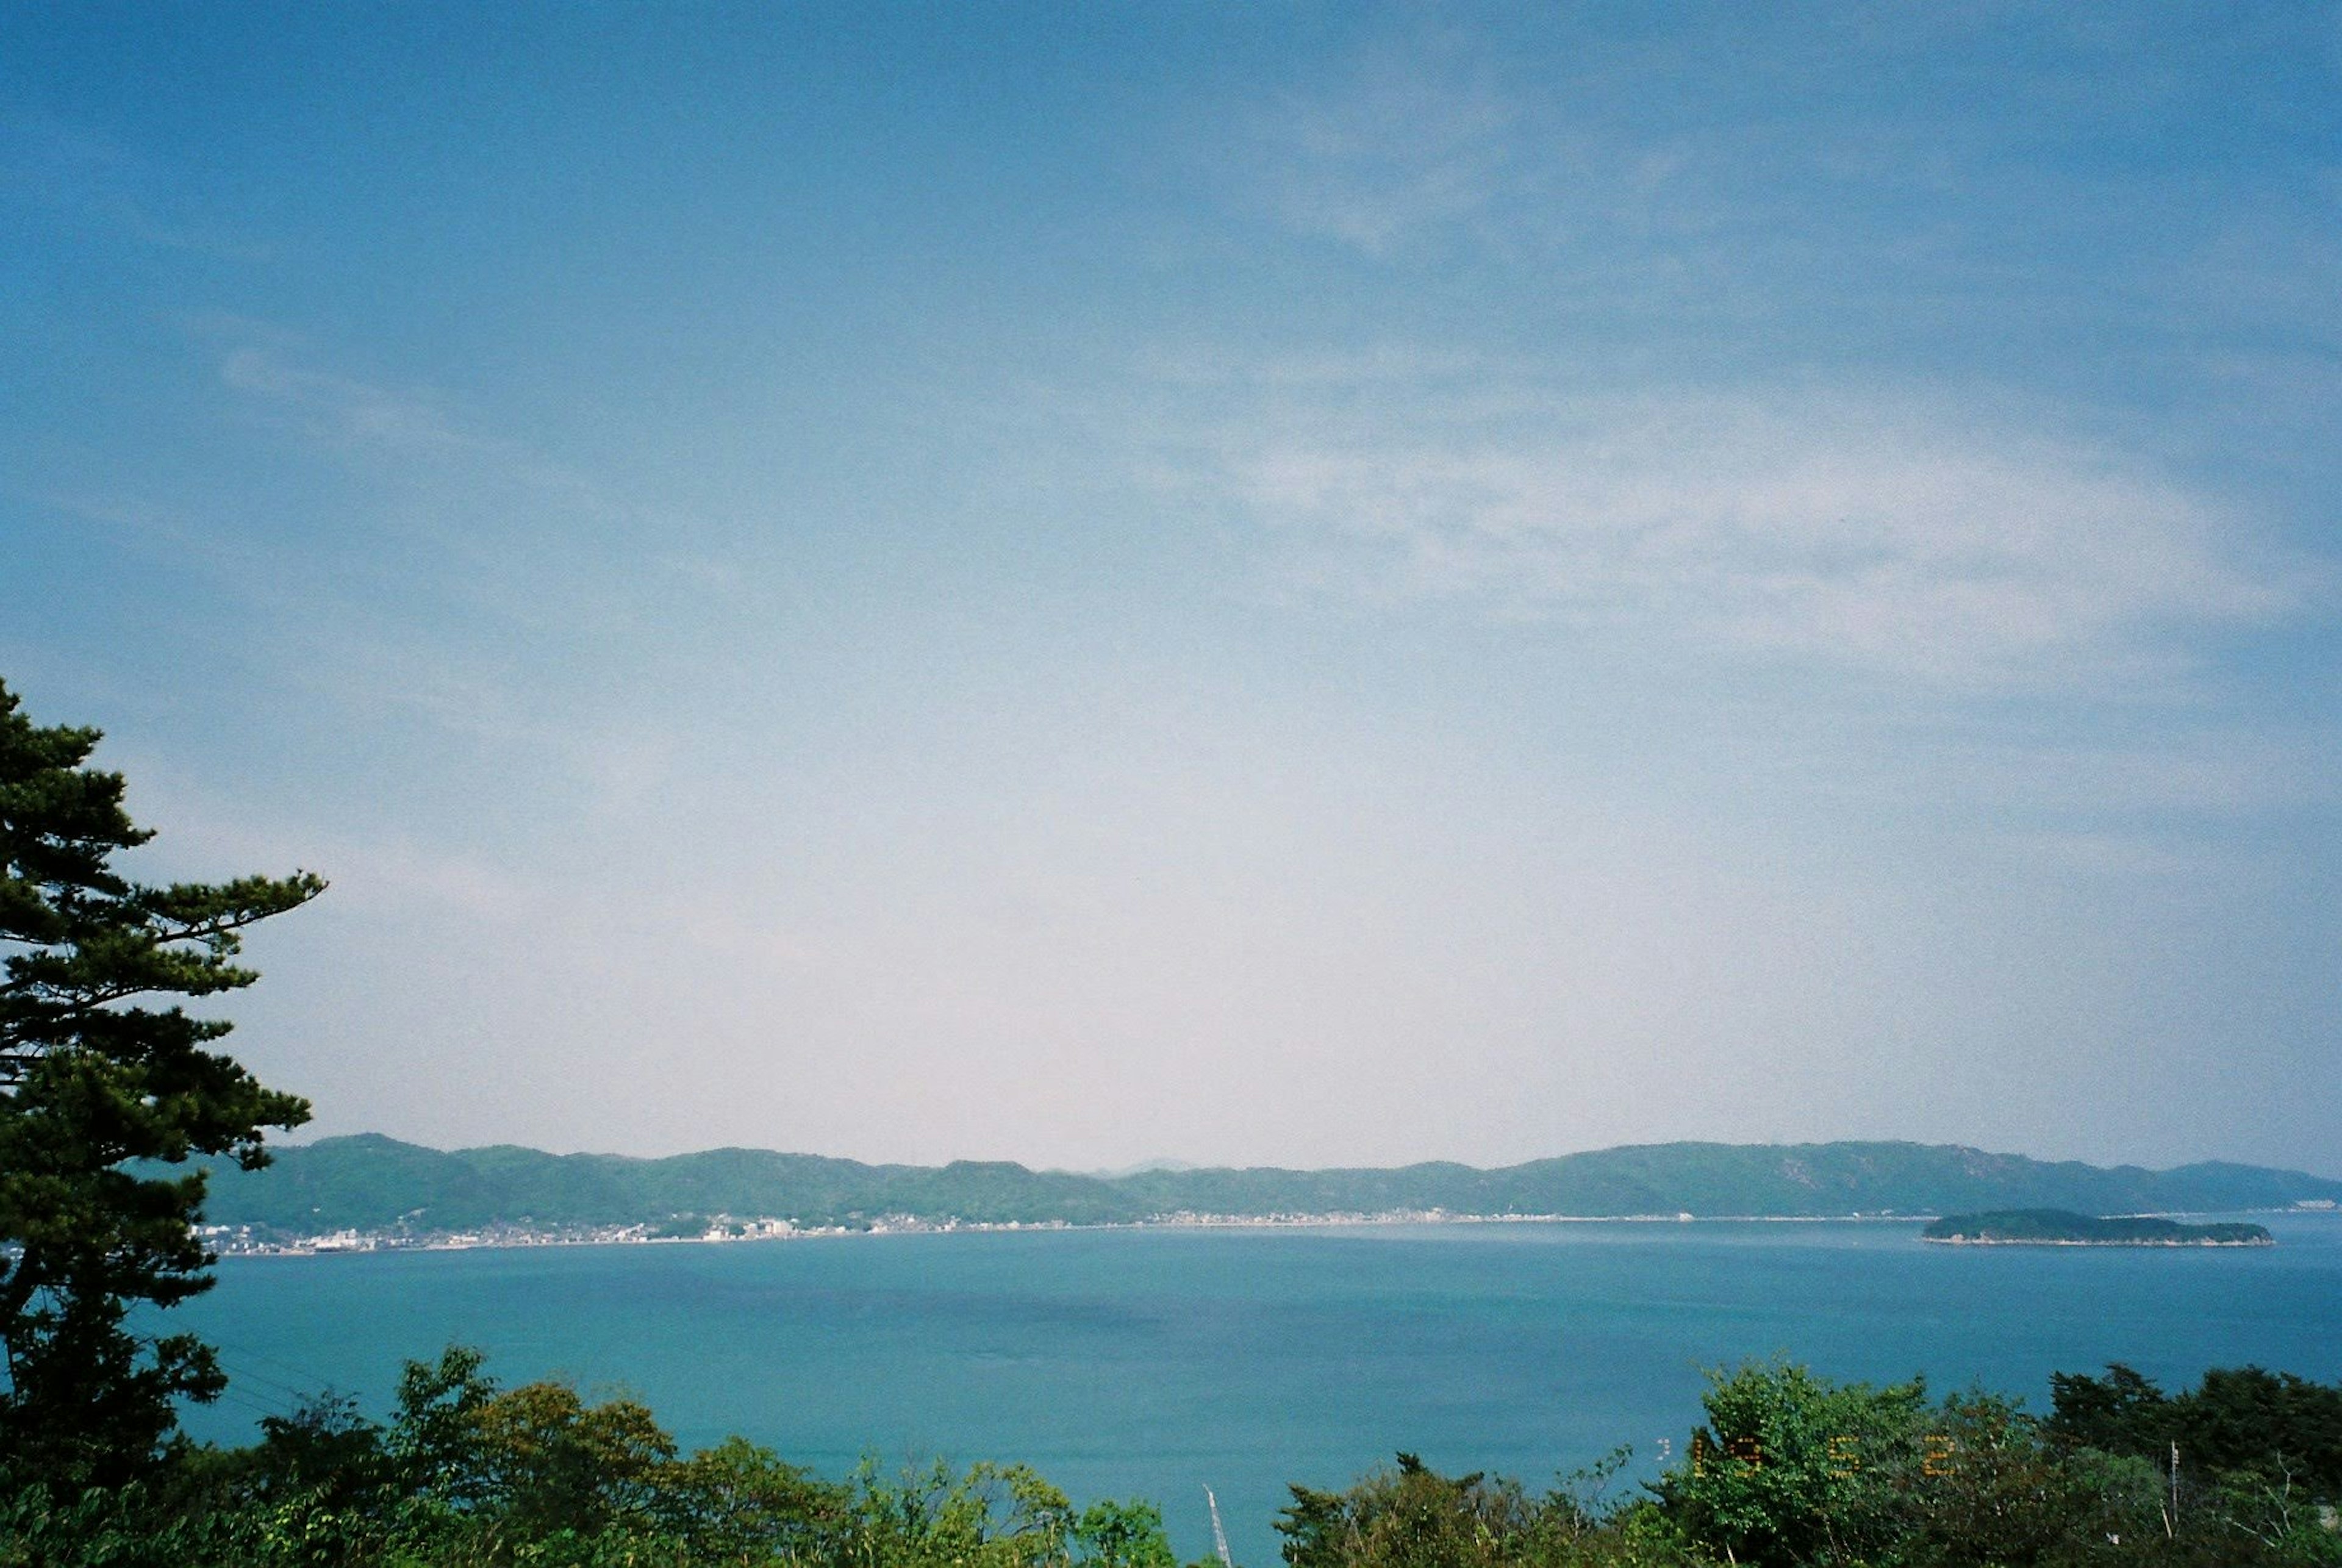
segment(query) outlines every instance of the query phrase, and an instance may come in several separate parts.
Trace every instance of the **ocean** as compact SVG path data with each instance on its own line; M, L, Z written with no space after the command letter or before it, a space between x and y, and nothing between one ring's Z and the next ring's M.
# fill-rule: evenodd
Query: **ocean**
M1534 1488L1630 1443L1633 1477L1653 1473L1697 1422L1706 1370L1780 1354L1837 1380L1897 1381L1920 1373L1939 1392L1980 1384L2047 1409L2048 1373L2125 1362L2174 1387L2212 1366L2255 1363L2325 1381L2342 1379L2342 1214L2259 1216L2280 1243L2267 1249L1946 1248L1920 1244L1916 1223L1655 1222L902 1233L804 1240L229 1259L215 1289L169 1315L220 1347L231 1393L185 1420L199 1438L246 1442L258 1417L329 1386L382 1413L401 1363L458 1342L481 1347L502 1383L565 1375L589 1393L641 1397L687 1448L738 1432L826 1474L844 1474L865 1454L892 1467L932 1459L1024 1461L1082 1501L1136 1495L1160 1503L1183 1560L1211 1550L1204 1487L1215 1489L1239 1564L1273 1568L1286 1483L1336 1488L1405 1448L1441 1471L1512 1473Z

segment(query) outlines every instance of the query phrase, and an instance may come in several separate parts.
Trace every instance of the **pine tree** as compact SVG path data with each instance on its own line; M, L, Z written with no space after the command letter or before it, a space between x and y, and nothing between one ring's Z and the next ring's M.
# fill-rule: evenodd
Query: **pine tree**
M306 1101L263 1087L241 1064L206 1047L230 1031L226 1021L190 1016L175 1001L238 990L257 977L235 963L244 928L308 902L325 884L310 873L209 884L141 885L115 870L114 858L152 838L125 814L122 775L84 766L100 734L91 728L36 727L18 713L19 699L0 684L0 1343L6 1386L0 1388L0 1463L21 1479L109 1485L136 1473L173 1429L175 1399L215 1399L225 1383L211 1350L191 1335L134 1333L131 1314L143 1306L165 1309L209 1287L214 1262L196 1233L205 1190L203 1171L157 1172L197 1155L231 1157L247 1170L266 1163L262 1132L306 1121Z

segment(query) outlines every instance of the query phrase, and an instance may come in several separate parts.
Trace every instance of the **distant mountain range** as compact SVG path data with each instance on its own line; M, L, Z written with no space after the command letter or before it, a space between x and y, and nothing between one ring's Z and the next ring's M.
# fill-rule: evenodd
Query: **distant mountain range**
M1486 1170L1441 1162L1386 1169L1150 1168L1108 1177L1034 1170L1012 1163L959 1162L934 1168L732 1148L655 1159L601 1154L558 1155L510 1144L444 1152L368 1134L278 1148L273 1166L247 1174L224 1163L212 1172L208 1220L303 1236L341 1230L441 1232L505 1225L548 1228L636 1224L675 1228L714 1217L787 1219L801 1226L864 1226L894 1216L930 1223L1117 1224L1188 1214L1248 1217L1443 1212L1456 1216L1815 1216L2055 1208L2095 1214L2253 1210L2342 1199L2342 1182L2287 1171L2218 1162L2162 1171L2047 1162L1956 1146L1890 1143L1750 1145L1686 1143L1622 1147Z

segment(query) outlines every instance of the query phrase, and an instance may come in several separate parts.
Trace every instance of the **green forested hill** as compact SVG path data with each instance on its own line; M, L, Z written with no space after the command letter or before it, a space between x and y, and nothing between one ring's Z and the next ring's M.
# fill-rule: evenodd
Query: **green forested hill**
M1777 1216L2058 1208L2097 1213L2248 1209L2342 1197L2342 1182L2260 1167L2209 1163L2164 1171L2044 1162L1960 1147L1888 1143L1764 1145L1679 1144L1617 1148L1487 1170L1439 1162L1389 1169L1294 1171L1268 1168L1144 1172L1114 1178L1030 1170L1016 1164L961 1162L940 1167L886 1165L767 1151L724 1149L659 1159L551 1154L506 1144L446 1153L365 1134L279 1149L275 1165L258 1173L215 1169L207 1214L212 1221L306 1234L347 1228L459 1230L496 1223L555 1226L666 1223L681 1216L777 1217L806 1224L862 1224L886 1215L977 1223L1115 1223L1183 1213L1243 1216L1441 1211L1455 1214L1676 1214Z

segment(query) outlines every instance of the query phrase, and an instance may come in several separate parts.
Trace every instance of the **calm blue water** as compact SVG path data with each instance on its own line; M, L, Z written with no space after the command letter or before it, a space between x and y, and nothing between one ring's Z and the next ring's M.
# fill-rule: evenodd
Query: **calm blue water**
M789 1242L230 1260L216 1289L173 1315L218 1345L235 1383L228 1403L188 1416L198 1436L243 1442L256 1414L326 1383L383 1407L402 1358L431 1356L452 1341L480 1345L505 1383L554 1374L643 1397L687 1447L740 1432L826 1473L844 1473L860 1457L1026 1460L1080 1500L1136 1494L1161 1502L1184 1557L1209 1551L1202 1487L1216 1489L1238 1562L1260 1568L1276 1562L1272 1521L1287 1481L1338 1486L1404 1446L1440 1469L1512 1473L1536 1486L1627 1441L1646 1462L1694 1424L1704 1369L1783 1352L1837 1379L1897 1380L1921 1372L1939 1389L1977 1383L2047 1404L2047 1374L2124 1360L2172 1384L2215 1365L2255 1363L2327 1381L2342 1378L2342 1215L2267 1219L2281 1245L2254 1250L1953 1249L1921 1246L1912 1227L1854 1223L1649 1223L896 1235Z

